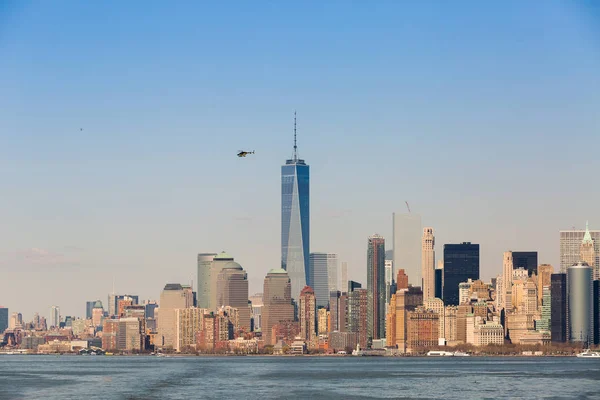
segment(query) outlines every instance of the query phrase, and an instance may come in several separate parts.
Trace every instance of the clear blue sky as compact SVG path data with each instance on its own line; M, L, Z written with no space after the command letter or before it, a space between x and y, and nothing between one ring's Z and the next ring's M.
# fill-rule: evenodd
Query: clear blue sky
M594 1L546 1L522 2L433 1L321 2L156 2L0 1L0 304L30 316L36 311L48 316L51 304L60 305L63 315L83 315L85 300L106 299L115 275L117 290L156 299L166 282L196 280L195 256L199 252L227 250L248 270L252 292L261 291L265 272L280 265L280 165L291 155L293 110L298 110L299 153L311 166L311 250L336 252L349 263L350 278L365 282L367 236L378 231L391 242L391 213L405 211L404 200L435 230L437 258L442 258L442 244L469 241L481 243L483 278L499 274L504 250L539 250L541 261L558 265L558 230L583 225L588 218L592 228L600 228L598 162L600 145L600 9ZM256 150L256 155L243 159L234 157L238 149Z

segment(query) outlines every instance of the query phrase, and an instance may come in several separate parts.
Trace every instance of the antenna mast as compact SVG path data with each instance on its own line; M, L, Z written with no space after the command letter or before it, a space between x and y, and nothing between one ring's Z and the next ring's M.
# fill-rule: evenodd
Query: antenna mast
M296 122L296 111L294 111L294 154L293 158L296 163L297 160L297 141Z

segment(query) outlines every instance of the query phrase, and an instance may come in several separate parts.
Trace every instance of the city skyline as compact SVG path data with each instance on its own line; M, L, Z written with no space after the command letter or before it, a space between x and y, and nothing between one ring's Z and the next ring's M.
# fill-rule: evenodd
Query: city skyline
M177 10L123 5L112 10L96 4L10 6L0 16L2 27L0 79L5 95L0 99L2 142L0 177L5 184L0 205L2 221L0 303L28 319L36 312L47 317L51 306L58 305L64 315L85 315L85 301L106 298L116 280L117 293L135 293L142 299L157 299L165 282L196 283L197 253L226 251L235 255L248 274L250 293L260 292L265 272L280 265L280 198L277 168L290 152L292 111L299 109L302 157L311 161L311 249L335 254L348 265L348 279L366 283L364 240L373 232L379 232L392 244L391 213L405 213L405 201L436 233L438 259L443 245L468 241L481 244L480 273L486 281L498 274L504 250L538 251L539 262L560 266L559 230L600 226L597 185L573 204L587 170L593 175L595 158L582 151L600 145L597 133L600 84L595 21L577 7L549 1L540 13L540 5L515 3L510 7L441 5L434 14L428 5L385 4L377 10L313 4L302 10L281 4L248 19L249 6L242 6L231 14L221 5L183 5ZM138 20L143 15L143 26L125 23L110 29L93 21L96 17ZM364 30L331 29L342 14L349 24L364 24ZM239 160L234 152L247 147L257 153ZM280 25L291 9L298 11L292 24ZM68 291L55 289L75 280ZM197 14L211 20L198 25ZM35 295L20 296L24 286ZM51 50L48 42L62 44ZM315 29L305 33L309 21ZM216 34L228 26L226 36Z

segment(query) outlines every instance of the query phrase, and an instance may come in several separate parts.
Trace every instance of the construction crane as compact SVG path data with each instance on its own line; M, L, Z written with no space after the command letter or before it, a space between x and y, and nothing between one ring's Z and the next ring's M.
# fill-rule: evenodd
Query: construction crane
M409 213L411 213L411 211L409 205L407 201L405 201L405 203L407 207Z

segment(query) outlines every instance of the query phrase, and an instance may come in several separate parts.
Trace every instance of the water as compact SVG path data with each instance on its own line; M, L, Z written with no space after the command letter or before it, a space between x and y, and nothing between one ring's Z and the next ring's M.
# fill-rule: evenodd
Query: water
M383 398L406 399L484 399L507 398L534 399L600 399L600 360L569 358L494 358L490 357L438 358L328 357L179 357L164 358L135 356L129 357L77 356L10 356L0 356L0 399L196 399L292 399L369 399Z

